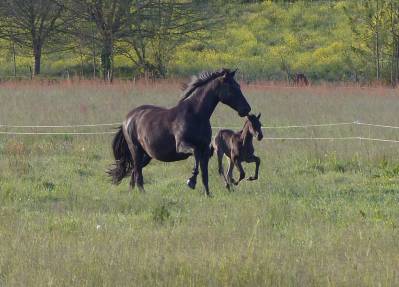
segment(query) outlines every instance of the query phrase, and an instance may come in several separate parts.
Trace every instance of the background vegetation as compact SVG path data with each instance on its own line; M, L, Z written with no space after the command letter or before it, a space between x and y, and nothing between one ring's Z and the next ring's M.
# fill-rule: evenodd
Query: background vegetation
M313 80L376 82L396 84L399 66L399 4L394 0L330 1L228 1L186 1L164 0L160 1L110 0L59 1L54 0L27 1L23 0L4 0L0 6L0 76L4 78L15 75L28 77L40 73L52 77L102 77L111 80L114 76L122 78L181 76L219 67L239 67L245 80L288 80L294 72L303 72ZM39 55L42 59L40 69L38 63Z

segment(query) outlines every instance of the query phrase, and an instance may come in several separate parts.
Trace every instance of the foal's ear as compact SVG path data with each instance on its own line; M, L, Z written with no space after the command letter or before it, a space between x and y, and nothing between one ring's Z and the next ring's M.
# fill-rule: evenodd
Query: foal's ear
M258 121L260 119L261 115L261 113L259 113L257 117Z

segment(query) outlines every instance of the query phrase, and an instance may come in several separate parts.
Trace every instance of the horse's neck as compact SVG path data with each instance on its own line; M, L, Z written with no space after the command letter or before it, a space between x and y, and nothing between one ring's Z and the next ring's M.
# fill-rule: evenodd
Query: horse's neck
M201 87L194 91L192 95L184 101L186 105L190 105L194 113L203 117L209 119L214 111L219 101L216 92L208 87L204 86L206 87Z

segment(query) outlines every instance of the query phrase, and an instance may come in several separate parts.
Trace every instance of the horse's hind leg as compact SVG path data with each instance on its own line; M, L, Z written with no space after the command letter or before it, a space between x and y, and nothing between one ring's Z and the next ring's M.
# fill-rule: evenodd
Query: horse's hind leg
M152 159L152 158L145 153L143 155L141 166L141 168L143 168L149 164ZM135 175L134 170L133 168L132 172L130 184L130 185L133 189L135 185Z
M254 155L246 162L250 163L255 162L256 166L255 171L255 175L248 178L249 181L256 180L258 179L259 168L260 164L260 158Z
M151 158L148 159L144 157L144 152L140 145L134 142L134 140L129 136L127 132L124 132L126 141L127 141L128 147L132 157L133 163L130 185L133 190L134 187L136 183L138 187L141 191L144 191L143 184L143 182L142 169L144 165L148 164L151 159Z
M144 192L143 181L142 169L143 167L143 159L144 153L140 148L136 148L133 157L133 161L135 162L132 175L134 176L134 180L138 187L140 191Z
M141 163L142 168L143 168L149 164L152 159L147 153L144 153L143 156L142 165Z

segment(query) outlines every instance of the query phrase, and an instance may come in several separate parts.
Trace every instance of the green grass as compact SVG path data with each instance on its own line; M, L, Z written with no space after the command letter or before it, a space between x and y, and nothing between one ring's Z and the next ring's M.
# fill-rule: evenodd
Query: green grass
M211 199L205 198L200 181L195 192L184 185L191 172L193 160L167 164L153 161L144 171L146 193L129 192L127 179L119 186L112 186L104 171L112 162L110 144L112 136L2 136L0 140L0 286L317 286L397 286L399 282L399 164L397 144L353 141L346 142L298 142L265 140L256 144L256 152L262 159L260 179L254 182L244 182L232 192L226 191L217 173L215 157L210 162L210 187L215 196ZM121 121L129 109L146 102L170 106L177 101L180 92L172 85L150 87L119 84L112 86L86 83L78 85L43 86L39 85L4 87L0 90L0 123L23 124L49 124L115 122ZM319 88L301 89L244 89L255 112L261 112L264 125L335 122L356 120L399 125L397 92L393 90ZM399 139L399 133L392 130L346 127L300 130L265 130L265 136L348 136L356 134L395 139ZM212 120L215 125L241 126L243 122L232 110L219 106ZM247 175L253 174L254 167L246 165Z

